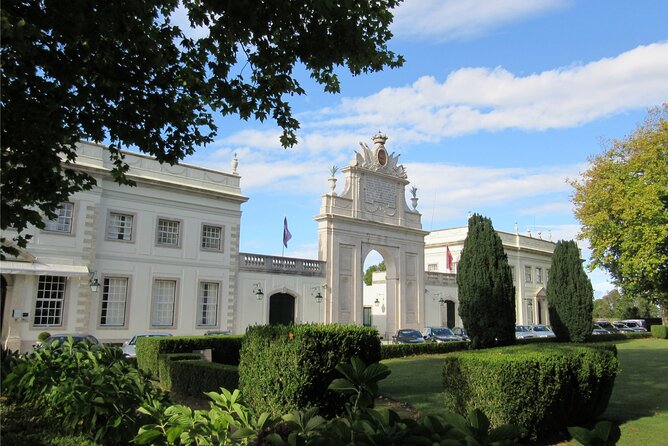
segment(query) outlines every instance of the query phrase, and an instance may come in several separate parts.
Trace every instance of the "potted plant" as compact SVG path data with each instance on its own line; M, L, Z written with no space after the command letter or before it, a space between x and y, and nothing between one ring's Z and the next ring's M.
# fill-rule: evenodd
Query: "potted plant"
M336 195L335 190L337 180L335 176L339 169L336 165L332 165L330 168L330 173L331 175L328 181L329 181L329 185L331 193L331 195Z
M418 191L417 187L413 186L412 186L410 190L411 196L411 202L414 210L416 210L418 202L417 191Z

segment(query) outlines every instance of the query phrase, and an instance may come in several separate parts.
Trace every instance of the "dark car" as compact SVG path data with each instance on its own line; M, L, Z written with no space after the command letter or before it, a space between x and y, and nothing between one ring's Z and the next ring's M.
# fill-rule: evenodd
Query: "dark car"
M460 336L455 335L451 329L443 327L426 327L424 334L425 334L424 339L430 342L440 342L461 341L465 339Z
M62 346L70 337L73 343L86 342L97 345L99 343L98 339L94 336L89 334L81 333L66 333L62 334L56 334L52 335L47 338L42 342L42 346L50 345L56 341L60 342L57 348L63 347ZM39 344L36 348L40 348Z
M425 341L422 335L419 330L413 329L400 329L397 333L393 338L395 343L421 343L425 342Z

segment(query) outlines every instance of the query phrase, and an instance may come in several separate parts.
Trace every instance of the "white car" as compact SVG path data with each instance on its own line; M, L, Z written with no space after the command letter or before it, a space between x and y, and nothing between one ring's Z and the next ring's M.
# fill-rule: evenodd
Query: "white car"
M136 344L137 338L142 337L170 336L173 336L168 333L142 333L134 336L129 340L123 343L122 347L123 355L126 357L136 357Z
M536 337L543 338L555 338L556 336L554 332L546 325L541 325L543 324L539 325L529 325L529 327L535 335Z

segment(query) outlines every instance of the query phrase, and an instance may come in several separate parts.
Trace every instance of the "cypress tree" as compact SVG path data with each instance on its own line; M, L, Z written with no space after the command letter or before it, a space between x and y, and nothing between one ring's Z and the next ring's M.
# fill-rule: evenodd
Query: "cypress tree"
M515 290L512 280L512 273L500 238L494 230L491 220L475 213L469 220L467 236L458 266L457 278L459 301L459 313L471 342L472 348L483 348L499 345L509 345L515 342Z
M566 342L586 342L592 334L593 290L591 283L584 270L579 250L575 241L558 241L553 254L551 268L546 289L551 326L558 340Z

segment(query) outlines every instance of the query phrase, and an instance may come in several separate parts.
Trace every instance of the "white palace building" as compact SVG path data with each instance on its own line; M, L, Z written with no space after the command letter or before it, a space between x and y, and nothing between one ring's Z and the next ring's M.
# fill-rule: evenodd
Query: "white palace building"
M428 232L422 229L420 212L406 204L405 189L409 183L405 169L385 148L386 136L375 135L373 148L363 144L348 167L342 169L346 179L342 193L336 194L333 180L318 213L319 259L300 259L239 252L241 205L249 199L243 195L235 158L229 173L183 164L171 166L140 154L125 153L135 187L117 185L110 176L112 165L104 146L81 142L75 166L97 178L97 187L74 195L60 207L57 220L48 221L45 228L27 231L34 237L19 256L1 261L1 339L3 346L30 352L40 333L91 333L103 342L121 342L140 332L167 332L177 335L193 335L215 330L242 334L249 325L281 323L351 323L375 326L386 340L399 329L462 325L457 313L456 267L466 235L467 227ZM517 295L517 323L548 323L545 290L554 242L511 233L499 232L513 272ZM375 275L371 287L363 284L364 260L372 250L382 254L387 272ZM1 235L10 241L16 235L10 229Z

